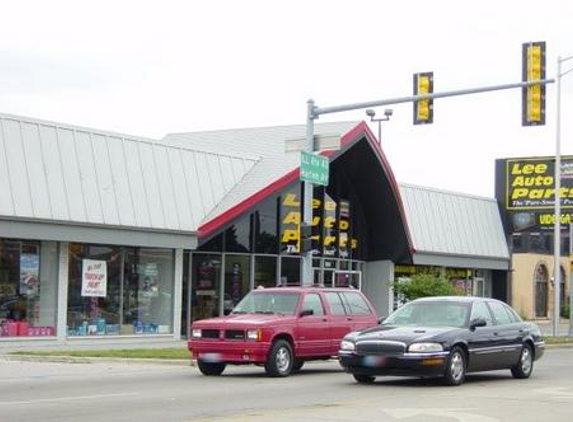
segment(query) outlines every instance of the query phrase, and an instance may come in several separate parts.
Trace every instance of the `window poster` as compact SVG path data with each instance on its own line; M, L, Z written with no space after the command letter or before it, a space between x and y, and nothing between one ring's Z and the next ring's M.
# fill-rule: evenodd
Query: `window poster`
M84 297L106 297L107 293L107 265L106 261L86 259L82 259L82 290L81 295Z
M36 296L39 292L39 254L20 253L20 277L19 294L30 297Z

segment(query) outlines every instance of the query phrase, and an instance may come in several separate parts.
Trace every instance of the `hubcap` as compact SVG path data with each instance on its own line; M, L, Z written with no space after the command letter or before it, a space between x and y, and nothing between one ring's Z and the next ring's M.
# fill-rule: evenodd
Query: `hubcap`
M464 367L462 356L458 353L456 352L452 357L450 367L452 376L454 380L458 381L461 377L463 373Z
M521 368L523 373L527 374L531 370L532 362L532 358L530 350L528 348L524 348L521 355Z
M277 368L280 372L284 372L288 369L290 362L290 356L288 351L286 348L282 347L277 351L276 360Z

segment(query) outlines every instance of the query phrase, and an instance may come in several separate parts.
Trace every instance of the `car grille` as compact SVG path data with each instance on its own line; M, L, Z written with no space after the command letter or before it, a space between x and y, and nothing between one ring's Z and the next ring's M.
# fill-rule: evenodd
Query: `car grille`
M213 329L203 329L202 332L202 338L208 338L215 339L219 338L219 330Z
M405 344L400 342L389 341L379 340L359 342L356 345L356 350L358 354L400 354L405 352L406 348Z
M234 340L244 340L245 338L245 331L243 330L226 330L225 333L225 339Z

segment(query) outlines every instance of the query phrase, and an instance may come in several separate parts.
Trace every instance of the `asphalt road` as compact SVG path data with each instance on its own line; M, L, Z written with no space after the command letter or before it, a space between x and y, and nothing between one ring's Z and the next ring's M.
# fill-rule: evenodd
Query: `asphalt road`
M0 360L0 422L35 421L195 421L379 421L452 421L475 422L512 421L569 421L573 412L573 348L549 349L544 358L536 363L533 376L528 380L514 380L508 370L471 375L461 387L446 387L436 380L424 380L412 378L378 378L374 385L360 385L340 370L337 362L308 363L300 374L280 379L266 377L261 367L229 367L221 377L203 377L195 367L153 364L20 362Z

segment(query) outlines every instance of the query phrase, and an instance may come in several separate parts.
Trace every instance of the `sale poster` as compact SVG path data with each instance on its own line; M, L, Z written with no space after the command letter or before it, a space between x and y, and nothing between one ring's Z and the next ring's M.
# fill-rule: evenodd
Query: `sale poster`
M107 268L106 261L86 259L82 259L82 290L81 295L84 297L105 297L107 294Z

